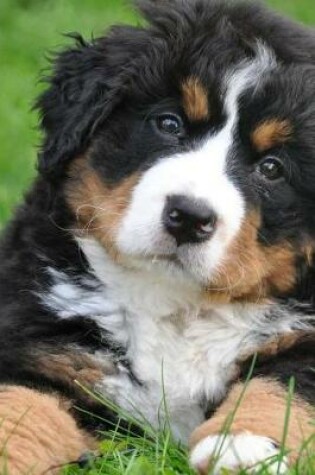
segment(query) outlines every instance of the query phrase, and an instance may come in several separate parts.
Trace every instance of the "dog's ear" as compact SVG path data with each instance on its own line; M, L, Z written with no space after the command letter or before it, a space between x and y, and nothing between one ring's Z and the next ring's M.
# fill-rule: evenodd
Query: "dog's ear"
M86 43L79 35L72 35L76 41L74 46L58 54L53 62L53 71L51 76L47 78L48 88L39 98L35 106L39 111L44 137L43 143L39 156L38 169L43 174L58 174L69 159L84 152L88 147L92 136L100 123L104 123L118 103L122 101L128 87L128 76L131 72L128 66L139 51L139 41L143 40L143 29L127 27L114 27L106 37Z

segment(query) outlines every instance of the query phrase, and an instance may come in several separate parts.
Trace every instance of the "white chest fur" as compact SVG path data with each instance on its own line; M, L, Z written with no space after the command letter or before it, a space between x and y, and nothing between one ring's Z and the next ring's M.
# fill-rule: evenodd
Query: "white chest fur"
M166 410L174 435L185 441L191 432L204 418L206 403L216 402L224 396L228 382L234 374L237 357L242 353L255 349L259 343L269 338L276 333L289 331L299 322L298 318L287 318L282 316L274 326L266 319L269 309L255 305L233 305L204 309L200 308L200 292L193 282L185 278L179 273L174 276L172 268L166 277L164 265L161 273L158 263L154 263L154 273L151 268L127 271L112 262L98 244L90 239L79 242L98 279L104 284L93 289L84 290L68 279L66 275L53 271L55 284L43 300L63 318L84 314L95 320L101 328L111 332L114 339L125 347L134 374L142 384L137 384L122 366L118 374L107 376L99 384L97 388L119 405L155 425L164 420ZM98 358L105 357L99 352Z
M174 435L185 440L196 426L204 420L206 404L220 400L224 396L227 384L233 375L235 361L240 352L254 346L255 342L251 341L249 332L244 327L241 331L234 325L229 325L227 321L221 319L219 313L205 316L188 314L155 320L148 315L130 313L125 316L125 322L128 328L127 356L132 363L133 371L144 384L140 387L135 385L125 377L105 378L103 388L116 402L134 412L140 411L143 416L156 426L165 415L165 404Z

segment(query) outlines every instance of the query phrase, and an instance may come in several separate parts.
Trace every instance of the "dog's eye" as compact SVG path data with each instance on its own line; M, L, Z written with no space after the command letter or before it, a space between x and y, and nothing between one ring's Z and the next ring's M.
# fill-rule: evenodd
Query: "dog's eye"
M182 137L184 134L184 125L182 119L178 116L174 114L168 114L163 114L157 117L156 120L156 124L159 131L165 134L173 135L178 137Z
M258 164L258 169L261 174L270 181L279 179L279 178L283 177L284 173L284 168L282 163L279 159L275 157L269 156Z

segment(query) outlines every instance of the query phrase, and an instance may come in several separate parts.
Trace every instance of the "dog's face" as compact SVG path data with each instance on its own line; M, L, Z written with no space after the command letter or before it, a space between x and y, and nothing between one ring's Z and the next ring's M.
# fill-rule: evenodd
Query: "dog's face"
M299 59L285 60L253 30L247 36L235 19L233 9L211 6L205 1L186 3L174 2L172 13L152 5L147 8L154 27L146 29L119 29L106 38L65 53L59 61L51 89L42 97L43 123L48 133L43 158L44 166L62 167L67 202L86 231L95 236L114 257L125 263L163 268L186 275L208 290L211 295L228 300L255 300L292 291L297 281L297 267L301 261L311 263L315 231L315 85L315 67Z

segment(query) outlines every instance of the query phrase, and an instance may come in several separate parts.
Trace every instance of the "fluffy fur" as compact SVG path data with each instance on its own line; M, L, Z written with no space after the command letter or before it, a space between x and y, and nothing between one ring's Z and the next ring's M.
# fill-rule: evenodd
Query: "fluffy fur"
M238 455L228 445L221 463L228 468L262 462L280 441L279 426L265 433L276 412L284 415L287 382L292 375L297 381L293 412L303 424L303 434L312 435L309 424L314 402L314 333L315 141L315 34L257 5L200 0L145 1L138 6L148 23L145 27L114 26L106 36L86 43L79 35L74 46L57 55L47 89L37 102L44 134L37 179L4 234L1 246L0 297L0 383L35 392L50 393L67 401L67 415L78 429L94 434L105 426L100 419L115 422L115 414L88 396L75 381L101 393L137 416L144 416L157 427L164 420L163 393L174 436L187 443L192 431L213 415L192 437L192 463L203 473L213 463L215 442L244 382L254 354L258 353L249 399L263 402L263 411L241 409L230 436ZM288 437L289 455L281 469L295 460L302 437ZM246 454L254 444L257 449L252 461ZM14 474L14 453L8 459ZM24 462L27 470L37 459ZM50 460L44 457L48 469Z

